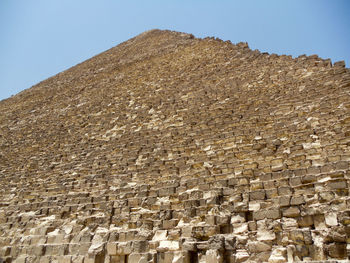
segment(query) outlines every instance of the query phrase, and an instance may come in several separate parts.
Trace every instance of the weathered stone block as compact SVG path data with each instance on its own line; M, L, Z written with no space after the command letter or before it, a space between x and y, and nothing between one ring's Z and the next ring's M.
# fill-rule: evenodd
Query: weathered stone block
M171 250L171 251L175 250L179 250L180 247L179 242L180 241L174 241L164 240L159 242L159 246L157 250L162 251L166 251Z
M107 254L110 255L117 255L117 247L118 247L117 243L107 243L106 246Z
M265 198L265 191L263 190L257 190L259 191L254 191L249 193L249 199L252 200L264 200Z
M253 214L253 219L256 220L261 220L266 218L271 219L276 219L281 218L281 214L279 209L277 208L273 209L265 210L262 209L258 211L254 211Z
M301 227L308 227L313 225L314 224L313 217L309 215L305 216L303 216L299 218L298 219L298 225Z
M338 225L337 216L337 214L335 213L328 213L324 215L325 219L325 222L327 226L334 226Z
M223 263L223 257L222 253L219 252L219 251L212 249L210 249L206 251L206 255L205 260L207 263Z
M115 256L111 256L110 259L110 263L126 263L127 261L127 257L129 256L121 255L113 255Z
M128 256L128 261L126 262L131 263L148 263L148 255L146 254L133 253Z
M336 190L341 189L345 189L347 188L347 184L346 181L330 181L332 182L328 182L328 187L329 185L330 189Z
M143 253L147 252L149 248L148 241L133 241L132 244L132 248L133 252L139 253Z
M271 244L259 241L248 241L247 247L248 245L248 250L252 253L258 253L268 251L270 251L272 247Z
M329 256L336 259L346 259L347 257L346 243L333 243L326 245L326 251Z
M304 198L301 194L300 196L293 196L291 199L291 200L290 204L293 205L299 205L305 203Z
M286 217L298 217L300 215L300 211L298 207L294 206L292 207L291 207L287 209L286 208L283 212L283 216Z

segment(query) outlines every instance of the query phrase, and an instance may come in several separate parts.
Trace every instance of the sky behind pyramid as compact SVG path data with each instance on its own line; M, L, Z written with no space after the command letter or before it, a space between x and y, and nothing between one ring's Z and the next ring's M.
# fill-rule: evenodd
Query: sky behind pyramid
M294 0L282 1L278 0L258 1L216 1L196 0L162 1L152 0L148 1L90 0L31 0L5 0L0 2L0 100L11 96L43 80L145 31L154 28L175 30L194 34L197 37L213 36L236 43L241 41L248 42L251 49L258 49L263 52L292 55L296 57L303 54L309 55L316 54L323 58L331 58L333 63L344 59L348 68L350 63L350 1L344 0L327 1L323 0Z

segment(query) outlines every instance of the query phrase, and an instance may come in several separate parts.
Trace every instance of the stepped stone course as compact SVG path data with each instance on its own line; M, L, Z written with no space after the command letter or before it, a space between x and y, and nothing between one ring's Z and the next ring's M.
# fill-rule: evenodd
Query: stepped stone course
M332 63L315 55L295 58L251 50L246 43L233 44L212 38L198 39L189 34L169 31L150 30L38 84L0 103L0 262L143 263L238 262L347 262L350 256L350 72L343 62Z

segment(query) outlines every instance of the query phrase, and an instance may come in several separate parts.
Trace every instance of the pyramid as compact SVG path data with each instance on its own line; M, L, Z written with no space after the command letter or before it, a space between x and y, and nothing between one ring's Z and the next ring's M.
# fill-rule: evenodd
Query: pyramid
M342 261L350 258L350 169L350 72L342 61L334 63L314 55L296 57L264 53L249 48L247 43L234 44L214 38L199 39L189 34L164 30L150 30L52 77L0 103L0 262L63 262L194 263L253 262Z

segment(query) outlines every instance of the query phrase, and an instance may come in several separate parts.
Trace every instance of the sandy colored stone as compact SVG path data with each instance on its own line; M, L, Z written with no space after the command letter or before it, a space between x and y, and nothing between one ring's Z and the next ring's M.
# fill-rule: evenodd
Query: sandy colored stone
M282 262L342 259L347 257L350 229L349 184L350 106L349 102L350 72L343 62L333 63L316 55L294 57L251 50L246 42L234 44L214 38L199 39L190 34L163 30L150 30L48 79L0 103L0 249L0 260L30 262L165 262L170 263L211 262Z

